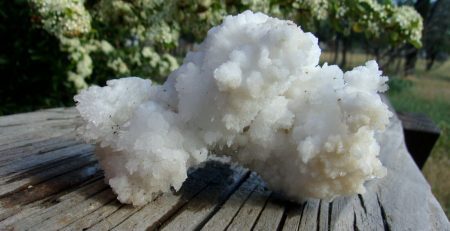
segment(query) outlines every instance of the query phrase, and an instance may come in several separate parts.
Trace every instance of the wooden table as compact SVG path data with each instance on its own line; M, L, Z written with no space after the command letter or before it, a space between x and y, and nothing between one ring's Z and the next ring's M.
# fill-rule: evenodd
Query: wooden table
M248 230L252 229L261 230L450 230L449 222L442 209L430 191L430 187L406 150L404 145L401 125L398 119L394 118L386 133L378 138L381 144L381 160L388 169L388 176L383 179L367 183L368 192L363 195L339 198L330 203L318 200L309 200L302 203L294 203L283 200L281 196L268 190L261 179L255 174L239 167L229 167L219 163L209 163L203 168L192 172L179 193L169 193L161 195L154 201L142 207L134 207L119 203L110 188L103 182L103 174L93 154L93 147L79 140L74 130L81 122L74 108L46 110L30 113L0 117L0 230L52 230L56 229L73 230L131 230L157 229L168 230Z

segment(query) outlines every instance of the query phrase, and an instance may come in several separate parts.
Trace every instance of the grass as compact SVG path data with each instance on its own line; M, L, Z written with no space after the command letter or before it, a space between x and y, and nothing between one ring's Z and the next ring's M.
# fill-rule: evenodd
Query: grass
M415 112L426 113L439 127L441 131L441 135L423 169L423 174L431 185L432 191L442 206L446 214L450 218L450 140L450 61L440 64L429 71L425 71L425 64L423 60L419 60L414 74L404 77L394 74L389 74L391 80L391 85L395 85L395 88L388 92L389 97L396 111ZM348 58L349 67L363 64L367 60L372 58L363 54L350 54ZM330 53L325 53L323 57L323 61L328 61L332 60L333 55ZM395 73L391 69L390 73Z
M432 118L435 123L437 123L441 130L441 135L423 169L424 174L431 186L434 194L440 202L448 217L450 217L450 152L449 154L450 146L450 61L447 62L428 73L423 70L423 63L419 63L415 74L406 78L413 83L412 87L400 92L389 94L390 98L396 110L403 111L421 112L426 114Z

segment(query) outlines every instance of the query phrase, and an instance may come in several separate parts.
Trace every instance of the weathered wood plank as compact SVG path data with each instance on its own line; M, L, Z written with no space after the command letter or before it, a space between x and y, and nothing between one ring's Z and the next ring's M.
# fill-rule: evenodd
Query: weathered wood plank
M215 210L217 211L224 202L236 189L248 175L248 171L240 167L236 168L229 168L227 167L221 171L227 171L227 173L221 175L208 185L208 187L196 196L185 206L181 209L175 217L169 221L166 225L162 227L162 230L182 230L180 229L191 230L198 229L209 215L214 215Z
M328 211L329 213L328 221L329 221L328 225L330 228L330 230L350 230L355 229L355 225L354 227L356 217L355 216L354 207L353 203L355 202L354 197L341 197L336 199L331 203Z
M295 231L299 230L299 226L305 204L306 203L299 204L289 203L286 207L286 219L284 224L282 228L283 231Z
M33 133L29 133L19 134L15 136L6 135L6 137L0 137L0 151L4 151L13 150L17 148L28 147L33 145L34 143L44 141L48 139L70 134L74 134L75 132L73 128L56 129L48 128L44 128L40 130Z
M53 197L47 197L38 201L25 205L17 206L15 212L8 216L3 212L9 208L2 207L0 214L0 227L6 227L13 228L15 223L19 223L26 222L26 219L43 220L48 218L45 216L53 215L49 211L53 211L53 214L58 214L61 210L73 207L73 206L82 201L86 198L108 187L103 181L103 179L98 179L90 183L83 185L82 184L79 188L75 188L71 191L62 193ZM47 214L44 216L41 214ZM39 216L34 218L33 216Z
M92 153L86 153L70 158L64 160L44 167L35 169L28 171L15 174L8 175L7 177L0 178L0 196L17 191L21 189L34 187L32 186L35 185L55 177L82 167L96 162L96 159Z
M281 225L280 223L283 215L285 211L285 202L281 200L274 194L272 194L269 199L260 216L257 221L256 225L254 226L253 230L277 230L279 226L281 229Z
M117 200L113 200L111 201L92 213L85 216L71 224L67 226L62 229L63 231L78 230L85 230L93 226L99 222L99 221L103 220L119 209L121 207L121 203Z
M26 147L30 146L36 143L53 137L57 137L68 134L74 133L76 127L81 124L81 119L73 109L63 110L71 113L64 113L53 111L42 111L31 113L27 113L8 116L0 117L0 151L4 151L13 150L17 148Z
M305 202L302 212L301 220L300 221L299 230L303 231L304 229L305 231L312 230L317 230L318 228L318 221L319 207L320 201L318 200L309 200Z
M77 126L81 124L81 118L76 115L70 115L70 117L66 116L62 118L52 118L52 116L48 114L44 114L45 118L41 114L41 118L30 118L26 120L18 120L14 122L16 124L12 125L0 126L0 144L4 144L9 142L13 140L20 140L20 136L26 135L26 136L30 137L34 136L39 137L39 132L43 133L40 135L52 135L51 131L56 132L60 130L74 130ZM0 122L1 124L2 117L0 117Z
M332 202L327 202L323 200L321 200L319 204L319 212L317 216L318 220L317 219L318 230L329 230L330 213L332 206Z
M368 186L368 191L363 195L358 195L358 197L354 196L353 198L354 226L359 230L384 230L384 226L383 219L378 203L377 197L375 191L371 189L373 184Z
M132 215L125 221L113 229L118 230L137 230L154 229L164 225L164 223L171 219L186 217L187 213L180 217L176 215L186 210L191 202L192 198L201 198L206 193L214 194L214 191L207 189L218 185L222 188L229 186L227 183L228 180L237 181L241 178L245 171L242 168L232 169L227 168L227 166L219 163L209 163L203 168L198 169L190 174L188 179L183 185L180 191L176 194L167 193L160 196L154 201L148 204ZM194 218L201 221L200 215L205 215L205 211L208 211L208 206L206 205L202 207L197 207L198 213L191 217L190 224L194 222ZM176 221L174 221L173 225L176 225ZM179 209L183 207L183 211Z
M28 156L36 155L45 153L53 151L67 147L84 143L80 140L78 140L74 134L68 134L57 137L46 139L42 141L35 142L25 146L6 150L0 151L0 166L3 166L7 164L11 161Z
M4 116L0 117L0 128L15 126L25 124L32 124L41 121L54 120L61 119L74 118L78 118L79 116L75 108L53 108L55 109L50 109L18 114Z
M450 225L442 209L436 201L426 180L408 153L404 143L401 124L397 117L393 117L389 128L378 139L381 144L381 153L380 158L382 162L388 169L388 176L382 179L377 182L377 198L386 229L395 230L450 230Z
M44 221L54 221L53 219L61 217L68 214L73 213L76 215L85 211L83 210L75 210L81 205L86 207L90 203L92 203L94 207L98 205L98 203L102 203L102 199L100 196L95 197L100 192L105 192L106 189L108 189L104 183L100 183L91 189L87 190L83 193L78 196L72 194L68 199L62 198L62 201L58 200L56 204L30 216L20 220L10 225L11 228L17 230L23 230L32 229L36 228L39 224L48 224ZM101 196L109 195L110 197L115 196L110 192L104 193ZM59 223L54 223L55 226L61 224ZM66 218L71 219L70 215ZM93 197L94 195L95 199L90 198ZM49 230L47 229L40 229L43 230ZM62 219L61 222L65 222Z
M78 145L72 146L36 155L31 156L13 161L6 165L0 167L0 176L4 176L10 174L16 174L22 171L23 172L29 171L36 168L42 168L56 162L61 161L74 156L83 154L88 153L93 153L93 149L92 145L84 144L80 144Z
M43 230L57 230L67 226L68 225L87 215L100 208L104 205L114 200L115 200L116 196L109 187L99 193L85 200L79 204L58 214L53 215L48 219L39 224L35 224L32 229Z
M37 185L33 187L24 189L9 195L6 195L0 198L0 213L3 218L10 216L20 211L21 207L25 205L45 198L58 193L62 191L81 184L89 179L91 179L100 174L98 164L93 164L57 177L50 180Z
M23 121L25 123L13 125L15 126L0 127L0 136L2 141L7 140L13 140L11 139L5 139L7 138L16 137L22 134L34 134L39 131L44 131L44 129L51 129L55 130L66 129L72 129L72 130L76 128L75 123L81 122L81 118L72 116L71 118L64 118L54 119L48 118L44 120L32 122L33 121ZM48 132L47 130L47 134L49 134Z
M163 222L168 219L187 203L193 197L206 188L210 181L215 178L221 176L219 171L214 171L215 167L217 167L217 163L209 163L204 167L192 172L187 180L183 185L179 193L175 194L167 193L160 196L154 201L142 207L124 206L87 230L108 230L112 229L119 230L137 230L154 229L162 225Z
M249 177L246 180L231 196L220 208L213 217L210 218L202 228L202 230L225 230L232 220L236 215L242 206L256 188L261 182L261 180L255 173L251 173Z
M141 209L142 209L142 206L137 206L135 207L131 205L122 205L120 208L104 219L100 221L100 222L89 228L86 230L93 231L103 231L110 230L129 218L132 215Z
M268 191L263 184L259 184L242 207L237 214L233 219L227 228L227 230L249 230L253 227L255 223L263 209L272 191Z
M186 230L198 229L207 230L277 230L450 230L450 225L442 209L432 194L429 186L409 155L404 145L401 126L397 118L392 118L392 123L385 133L377 137L381 145L380 159L388 169L388 176L383 179L367 183L367 193L350 197L338 198L331 203L317 200L309 200L298 204L277 200L256 175L252 174L247 178L235 178L229 181L223 179L223 173L227 167L213 164L193 172L178 194L167 193L160 196L150 203L141 207L135 207L119 203L107 185L98 180L101 174L92 153L92 146L83 144L76 140L75 129L80 120L73 109L56 109L34 113L21 114L17 116L0 117L0 229L40 229L51 230L59 228L66 230L78 230L82 229L97 230L143 230L147 229ZM79 184L98 179L85 185ZM237 173L228 169L232 175Z

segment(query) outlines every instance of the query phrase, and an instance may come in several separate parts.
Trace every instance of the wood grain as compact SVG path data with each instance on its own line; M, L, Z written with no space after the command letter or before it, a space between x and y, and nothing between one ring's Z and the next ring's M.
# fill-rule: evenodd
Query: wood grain
M391 124L385 133L377 135L381 148L380 160L388 168L388 175L384 179L371 181L366 184L366 194L337 198L331 202L311 199L296 203L288 201L280 194L267 189L263 180L255 173L240 167L213 162L190 173L180 192L162 194L146 205L139 207L121 204L108 185L103 182L103 173L97 163L94 153L94 147L81 141L76 134L76 128L81 122L74 108L60 108L0 117L0 230L296 230L450 230L450 224L442 209L431 192L430 187L405 148L401 124L396 117L392 118Z

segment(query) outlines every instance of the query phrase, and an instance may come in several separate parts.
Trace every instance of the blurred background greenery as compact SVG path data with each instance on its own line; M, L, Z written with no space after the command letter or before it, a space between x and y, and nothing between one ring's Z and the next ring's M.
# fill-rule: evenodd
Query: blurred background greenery
M224 16L249 9L296 22L306 31L311 31L317 36L324 51L321 61L339 65L346 69L362 64L369 59L376 59L385 73L390 77L390 89L388 94L397 111L425 112L436 122L443 133L423 171L432 186L433 191L449 216L450 212L450 157L450 140L449 136L450 118L450 61L446 61L450 50L450 23L449 17L450 0L337 0L168 0L11 0L0 2L0 33L3 39L0 45L0 72L2 76L0 87L0 115L4 115L51 107L74 106L73 95L92 84L104 85L107 80L127 76L140 76L161 83L170 72L178 67L184 55L203 39L210 28L220 23Z

